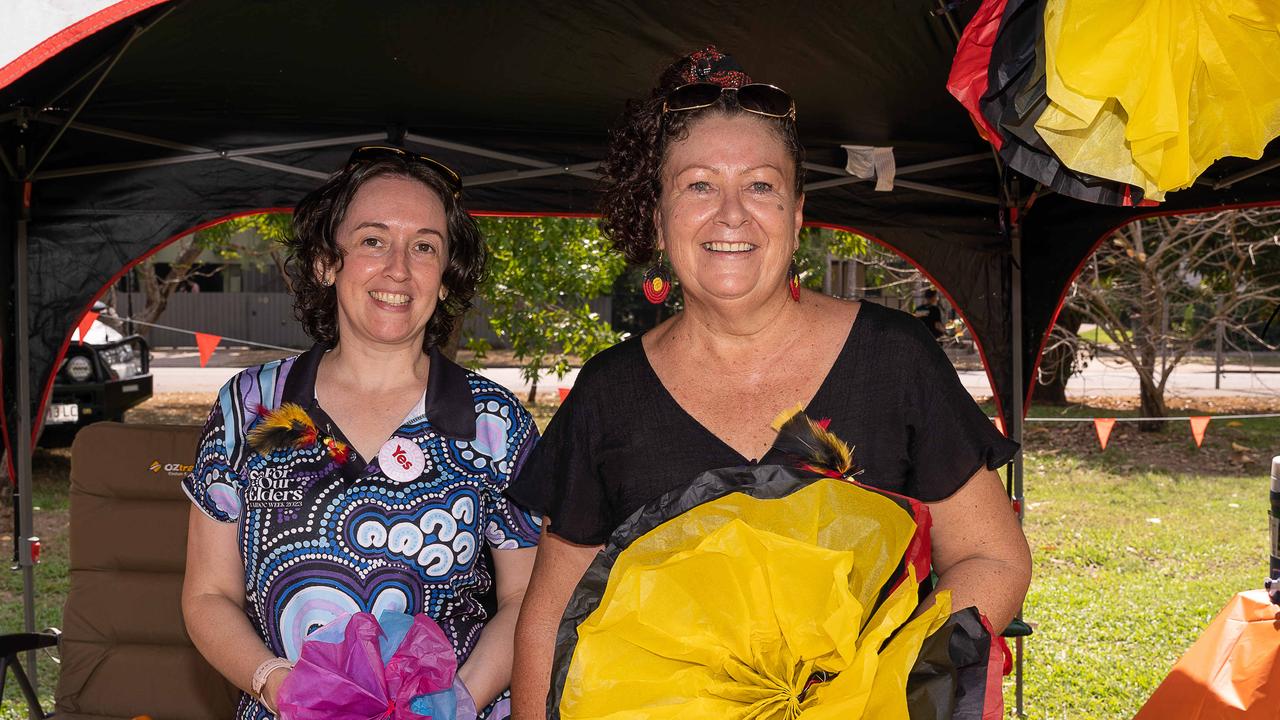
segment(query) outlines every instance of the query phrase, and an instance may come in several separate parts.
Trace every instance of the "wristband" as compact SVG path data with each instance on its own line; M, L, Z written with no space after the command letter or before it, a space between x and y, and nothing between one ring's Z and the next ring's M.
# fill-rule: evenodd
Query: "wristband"
M273 657L262 662L254 672L251 683L252 695L262 704L266 707L265 699L262 694L269 676L275 671L281 669L291 669L294 664L285 658ZM274 714L274 709L266 708Z

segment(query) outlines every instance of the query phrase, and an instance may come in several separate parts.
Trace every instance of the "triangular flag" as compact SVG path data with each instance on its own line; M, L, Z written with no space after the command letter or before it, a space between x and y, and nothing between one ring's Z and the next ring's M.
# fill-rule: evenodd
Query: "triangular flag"
M1007 436L1003 419L999 415L993 418L994 424L1001 434Z
M206 366L208 361L223 337L217 335L195 332L195 338L197 343L200 359L200 364L202 368Z
M90 310L85 313L78 326L79 339L79 343L83 344L87 332L99 316L99 312Z
M1202 446L1206 429L1211 419L1209 416L1197 416L1189 418L1193 437L1198 448Z
M558 387L559 398L562 404L567 397L571 389L567 387Z
M1095 430L1102 450L1106 449L1110 435L1116 423L1116 419L1112 418L1095 418L1094 421Z

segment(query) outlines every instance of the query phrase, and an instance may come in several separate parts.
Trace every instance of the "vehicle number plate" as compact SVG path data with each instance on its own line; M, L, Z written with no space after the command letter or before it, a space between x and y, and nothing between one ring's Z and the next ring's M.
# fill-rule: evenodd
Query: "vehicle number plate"
M45 420L46 424L76 423L79 418L79 409L77 404L73 403L65 404L52 404L48 407Z

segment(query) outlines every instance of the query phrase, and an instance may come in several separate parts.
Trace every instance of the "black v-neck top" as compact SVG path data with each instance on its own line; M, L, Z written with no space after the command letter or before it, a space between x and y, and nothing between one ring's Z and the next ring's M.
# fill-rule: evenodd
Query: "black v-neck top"
M574 543L604 544L614 529L639 508L671 490L681 488L707 470L744 465L750 462L688 414L667 391L650 365L638 336L604 351L585 364L569 394L507 494L520 504L551 518L551 532ZM1019 447L998 431L965 390L948 358L917 318L864 301L838 357L805 412L814 419L830 418L830 430L853 446L860 482L932 503L950 496L982 467L994 469L1011 460ZM757 461L782 465L786 460L772 450Z

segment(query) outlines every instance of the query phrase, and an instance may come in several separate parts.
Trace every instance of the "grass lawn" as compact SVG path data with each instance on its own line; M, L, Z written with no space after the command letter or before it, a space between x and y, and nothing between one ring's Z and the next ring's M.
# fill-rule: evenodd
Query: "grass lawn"
M1035 558L1035 576L1026 605L1026 616L1037 628L1026 644L1026 706L1028 717L1049 719L1130 718L1202 629L1235 592L1259 587L1267 569L1267 478L1270 454L1280 454L1280 420L1211 423L1203 450L1196 450L1184 422L1155 435L1140 433L1130 424L1118 425L1105 452L1099 451L1091 425L1030 425L1026 441L1027 533ZM37 530L45 542L44 560L37 570L40 626L57 625L66 588L68 451L39 451L36 461ZM199 422L211 399L201 396L158 396L129 418L136 421ZM22 628L20 573L0 573L0 633ZM1133 415L1130 410L1076 406L1067 410L1036 410L1042 414L1087 417ZM25 718L11 682L0 718ZM41 664L42 693L50 710L56 665ZM1214 415L1230 410L1220 402L1203 401L1199 411ZM0 528L12 528L7 495L0 510ZM554 406L534 408L540 425L544 425ZM1012 682L1006 684L1006 705L1013 707Z

